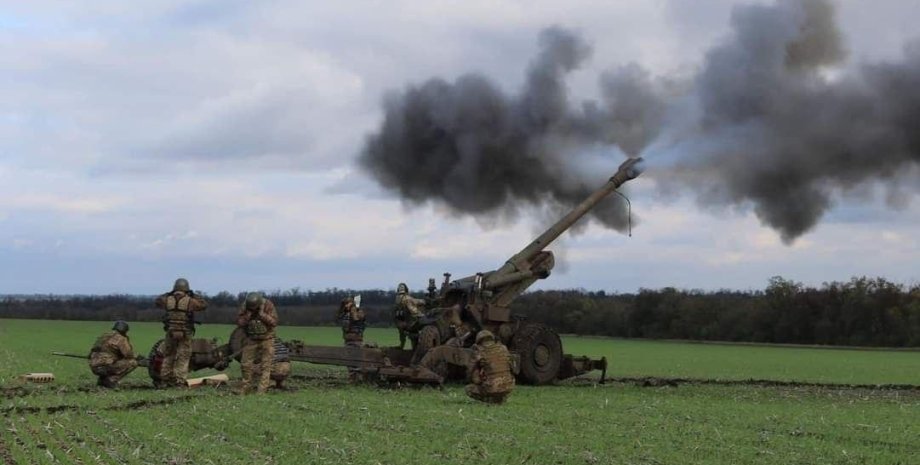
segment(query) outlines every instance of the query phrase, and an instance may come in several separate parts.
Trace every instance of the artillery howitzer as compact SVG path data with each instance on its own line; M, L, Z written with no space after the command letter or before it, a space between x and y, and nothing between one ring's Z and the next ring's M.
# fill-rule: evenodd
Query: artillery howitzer
M445 273L439 292L435 292L429 279L430 308L433 314L459 311L459 318L471 331L470 336L481 330L490 330L520 358L518 379L529 384L542 384L579 375L595 369L606 371L606 359L597 360L563 354L559 336L554 330L543 324L531 322L512 315L510 309L511 303L534 283L549 276L554 266L553 252L544 249L613 191L641 173L642 158L633 158L622 163L615 174L600 188L595 191L571 211L497 269L450 281L450 273ZM448 318L440 317L427 322L419 331L417 353L422 354L430 348L444 343L452 336ZM467 337L468 342L475 338Z

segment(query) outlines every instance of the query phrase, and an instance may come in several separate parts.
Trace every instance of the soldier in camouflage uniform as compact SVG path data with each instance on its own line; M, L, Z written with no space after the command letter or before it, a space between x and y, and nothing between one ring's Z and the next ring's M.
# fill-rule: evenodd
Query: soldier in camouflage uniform
M491 331L483 330L476 335L476 343L473 347L473 355L470 365L470 374L471 384L466 386L466 392L469 397L485 402L500 404L504 402L513 389L515 382L512 372L512 363L511 356L507 348L495 339Z
M102 335L97 339L92 348L89 359L89 365L93 373L98 376L98 385L107 388L116 388L120 380L138 366L137 357L134 352L127 334L129 327L125 321L120 320L115 322L113 330Z
M366 316L364 311L357 306L353 298L348 297L342 300L340 307L337 313L337 318L341 324L344 343L345 347L362 347Z
M404 348L408 336L409 337L413 350L418 342L417 327L418 320L423 316L426 303L424 299L413 298L409 293L408 286L404 283L399 283L394 308L394 318L395 324L399 332L400 344L400 349Z
M154 301L157 307L165 310L164 320L164 328L166 332L163 345L164 356L161 371L161 378L167 386L186 386L186 380L189 369L189 362L191 355L191 341L195 333L193 313L207 309L207 302L201 297L191 291L188 281L182 277L175 281L172 291L161 295Z
M364 311L359 308L353 298L349 297L342 300L339 308L337 312L337 318L341 324L344 343L345 347L357 347L359 348L363 346L363 335L365 328L365 323L366 317ZM353 382L358 381L360 377L360 372L354 368L349 368L349 380Z
M254 392L263 393L268 389L274 356L274 343L275 329L278 323L278 316L273 304L270 300L264 298L261 293L254 292L248 294L237 316L237 326L244 329L246 336L243 345L241 357L241 367L243 379L242 393L246 394Z

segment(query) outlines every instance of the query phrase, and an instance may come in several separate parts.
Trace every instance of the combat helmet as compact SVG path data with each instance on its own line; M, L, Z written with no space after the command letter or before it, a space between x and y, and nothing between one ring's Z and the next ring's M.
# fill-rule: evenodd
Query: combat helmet
M190 292L190 286L188 280L184 278L178 278L175 282L173 288L173 292L179 292L177 291L186 292Z
M246 295L244 306L250 310L254 310L260 307L264 303L264 298L260 292L251 292Z
M475 341L476 344L481 344L485 342L494 342L495 340L494 336L492 332L487 330L481 330L477 335Z
M409 290L407 284L403 283L399 283L397 289L397 294L408 294Z
M129 330L129 326L127 322L123 320L117 320L114 324L112 329L117 332L124 336Z

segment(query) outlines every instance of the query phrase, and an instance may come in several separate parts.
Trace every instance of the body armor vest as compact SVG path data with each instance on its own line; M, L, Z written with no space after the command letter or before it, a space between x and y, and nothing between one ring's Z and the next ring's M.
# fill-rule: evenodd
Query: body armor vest
M191 297L184 293L178 292L169 295L166 299L166 317L165 321L168 331L186 332L193 329L190 325L190 315L189 308L191 301Z
M253 340L267 340L270 336L268 327L259 319L253 316L246 326L245 330L247 337ZM263 302L258 313L264 312L265 305Z
M511 374L510 355L507 349L501 344L494 343L480 346L480 355L483 380L483 385L487 390L497 392L507 390L514 384L514 380Z

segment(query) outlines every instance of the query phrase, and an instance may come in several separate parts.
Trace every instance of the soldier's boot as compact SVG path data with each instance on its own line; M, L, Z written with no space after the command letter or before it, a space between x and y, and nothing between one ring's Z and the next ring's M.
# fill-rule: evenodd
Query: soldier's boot
M360 372L353 370L349 370L348 377L348 382L351 384L357 384L361 382L361 379Z
M118 381L116 380L112 377L106 376L107 377L102 377L100 378L102 386L109 389L114 389L118 387Z

